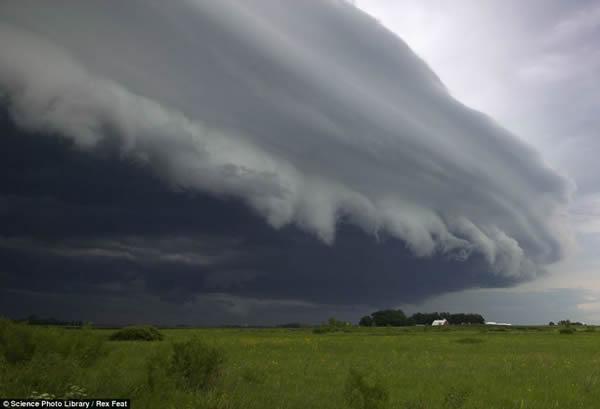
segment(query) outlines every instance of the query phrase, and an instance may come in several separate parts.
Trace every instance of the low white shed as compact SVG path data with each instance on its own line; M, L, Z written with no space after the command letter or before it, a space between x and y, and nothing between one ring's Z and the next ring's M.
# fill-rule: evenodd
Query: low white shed
M432 322L432 326L444 326L449 324L447 320L448 319L443 319L439 320L435 320Z

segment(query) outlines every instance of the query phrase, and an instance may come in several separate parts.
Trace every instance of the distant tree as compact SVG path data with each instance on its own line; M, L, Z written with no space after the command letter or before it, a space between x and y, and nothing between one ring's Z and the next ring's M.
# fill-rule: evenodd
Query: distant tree
M81 327L84 325L83 321L77 320L69 321L65 321L50 317L51 318L41 318L35 315L31 315L24 321L31 325L54 326L62 326Z
M385 310L377 311L371 314L373 321L376 326L403 326L408 325L409 321L403 311L399 309L397 310L387 309L389 310Z
M474 314L470 313L470 314L459 313L457 314L450 314L449 318L447 318L450 324L458 325L465 324L484 324L485 322L484 318L479 314Z
M555 323L552 321L550 321L548 325L551 326L555 326Z
M558 321L558 325L567 326L572 326L570 325L576 326L580 326L584 325L584 324L578 321L572 322L570 320L566 319L567 320L562 320Z
M452 314L448 312L442 312L424 313L418 312L408 317L400 310L387 309L374 312L369 316L365 316L361 318L359 325L364 326L397 326L420 325L431 325L436 320L446 319L449 323L454 325L469 324L485 324L485 319L481 314L467 313L460 313Z
M429 321L429 314L419 313L415 313L410 317L412 322L417 325L430 325L433 320Z
M359 326L363 326L370 327L374 325L374 321L373 321L372 317L367 315L362 317L359 322Z
M558 325L564 326L568 326L572 324L571 323L570 320L566 319L568 320L562 320L558 321Z
M484 324L485 321L482 315L469 313L469 314L462 313L452 314L445 312L439 313L438 311L433 313L416 313L411 316L409 320L410 321L415 324L422 325L430 325L435 320L447 319L449 323L454 325L469 324Z

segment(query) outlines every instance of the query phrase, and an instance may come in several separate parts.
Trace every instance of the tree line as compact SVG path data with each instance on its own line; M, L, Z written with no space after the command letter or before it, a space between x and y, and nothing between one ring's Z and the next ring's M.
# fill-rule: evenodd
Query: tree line
M454 325L467 324L484 324L485 322L483 315L471 313L456 313L452 314L447 312L422 313L418 312L410 316L406 316L402 310L385 309L373 312L372 314L362 317L359 322L359 326L399 326L422 325L431 325L434 320L439 320L446 319L449 323Z
M552 321L550 321L548 325L551 326L559 325L560 326L581 326L585 325L584 323L577 321L573 322L568 319L564 320L561 320L556 323L558 324L556 324Z
M30 325L55 326L64 326L81 327L85 325L84 321L79 320L75 320L69 321L65 320L61 320L54 318L43 318L39 317L32 315L22 320L17 320L17 322L24 322Z

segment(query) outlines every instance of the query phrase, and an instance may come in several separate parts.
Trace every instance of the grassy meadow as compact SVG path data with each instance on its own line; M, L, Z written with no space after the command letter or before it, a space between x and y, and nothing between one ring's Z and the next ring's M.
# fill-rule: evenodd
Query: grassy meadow
M134 408L238 408L242 409L287 408L396 408L413 409L436 408L600 408L600 331L586 326L561 332L558 327L514 327L508 328L473 326L439 328L423 327L395 328L349 328L342 331L316 333L310 329L162 329L163 340L153 341L110 340L115 330L32 327L1 321L0 329L0 397L54 396L59 397L130 397Z

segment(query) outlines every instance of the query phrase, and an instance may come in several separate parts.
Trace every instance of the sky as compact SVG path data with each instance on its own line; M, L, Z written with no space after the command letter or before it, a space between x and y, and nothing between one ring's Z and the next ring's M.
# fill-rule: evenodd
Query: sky
M599 90L593 79L600 66L600 51L593 42L600 30L600 7L590 2L480 2L308 0L304 2L209 0L123 2L58 0L50 6L27 0L0 3L0 132L4 149L0 153L0 313L15 317L33 314L107 324L266 325L290 322L320 322L331 316L354 321L378 308L482 313L488 320L535 324L564 318L594 322L600 307L599 259L595 253L600 237L600 182L596 179Z
M597 250L600 246L600 185L596 155L600 148L600 120L596 114L600 103L600 87L597 80L600 69L600 50L597 45L600 28L600 4L593 1L536 1L526 2L462 1L450 3L439 1L408 1L362 0L357 5L406 41L416 53L428 63L456 98L469 106L487 113L538 150L546 161L576 184L576 192L570 204L569 217L577 239L576 250L558 263L549 266L549 274L540 280L523 285L508 294L504 291L496 292L476 291L447 296L426 305L433 307L449 303L481 305L483 297L499 298L510 296L522 312L528 311L528 321L550 319L562 307L564 316L576 316L589 322L599 322L600 260ZM490 315L499 310L496 301L491 301ZM513 319L514 314L505 313L501 318ZM539 301L546 297L554 307Z

